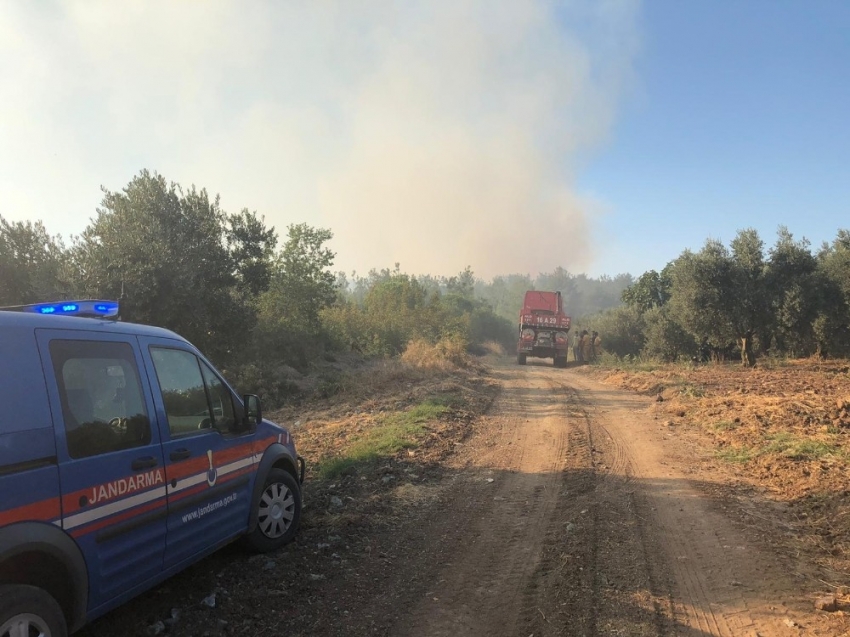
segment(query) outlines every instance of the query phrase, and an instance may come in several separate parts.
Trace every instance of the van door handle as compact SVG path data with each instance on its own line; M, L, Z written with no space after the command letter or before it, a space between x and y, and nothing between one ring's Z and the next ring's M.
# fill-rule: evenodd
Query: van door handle
M147 457L143 458L139 458L133 461L131 465L132 470L137 471L154 467L158 465L156 458L152 457Z
M190 450L181 448L175 451L171 452L169 456L170 460L174 461L183 460L189 458L191 454Z

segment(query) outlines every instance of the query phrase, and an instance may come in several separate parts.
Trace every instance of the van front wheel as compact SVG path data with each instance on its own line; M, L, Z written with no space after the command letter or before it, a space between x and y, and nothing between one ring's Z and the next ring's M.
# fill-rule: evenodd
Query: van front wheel
M247 537L248 544L258 552L268 552L284 546L293 540L297 531L300 521L302 503L301 498L301 490L296 479L284 469L272 468L267 475L257 506L257 526Z
M37 634L46 637L68 637L65 618L57 602L45 591L37 587L25 585L0 585L0 637Z

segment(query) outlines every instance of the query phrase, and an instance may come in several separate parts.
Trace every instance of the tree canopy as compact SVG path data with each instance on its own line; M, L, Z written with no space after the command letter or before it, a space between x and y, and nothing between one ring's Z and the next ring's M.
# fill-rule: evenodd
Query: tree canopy
M850 353L850 314L847 309L850 290L850 233L839 229L836 239L814 255L805 239L798 240L784 227L779 227L775 244L765 253L764 243L754 229L740 230L728 247L710 238L699 252L685 251L659 274L653 271L647 272L623 292L623 302L642 313L645 321L643 353L668 359L702 356L709 350L719 356L726 356L734 343L739 349L743 365L754 365L756 356L769 353L798 356ZM630 353L624 346L617 355Z
M767 249L755 229L741 229L728 245L710 238L699 251L686 250L660 271L651 270L635 278L627 274L595 278L558 268L534 276L512 273L483 282L469 266L454 276L410 275L395 267L371 270L366 276L333 272L332 230L291 223L282 238L255 212L245 209L229 215L205 188L182 187L155 173L141 170L120 192L103 189L102 201L88 227L67 246L38 222L9 222L0 215L0 306L77 297L120 298L122 319L167 327L188 338L220 365L243 377L272 388L280 365L308 369L312 362L337 352L352 351L365 356L397 356L413 338L437 343L446 338L473 348L491 339L511 350L515 343L517 314L526 290L558 290L573 321L601 332L606 350L616 355L644 355L667 359L739 356L745 366L768 354L798 356L850 355L850 230L838 230L835 239L813 252L809 243L780 226L774 245Z

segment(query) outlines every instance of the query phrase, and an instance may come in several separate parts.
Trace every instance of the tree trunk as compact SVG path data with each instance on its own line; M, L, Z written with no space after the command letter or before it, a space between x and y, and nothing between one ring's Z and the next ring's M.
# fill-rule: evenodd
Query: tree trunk
M741 354L742 365L746 367L752 367L755 363L755 356L753 351L752 338L752 332L747 332L740 338Z
M772 334L768 331L759 334L759 354L765 356L769 354L771 350L771 345L775 343L775 350L779 352L785 351L783 339L778 335Z

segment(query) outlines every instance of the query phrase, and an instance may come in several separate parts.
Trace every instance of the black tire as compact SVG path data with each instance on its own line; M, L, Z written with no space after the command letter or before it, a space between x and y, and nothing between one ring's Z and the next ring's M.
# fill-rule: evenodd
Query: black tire
M267 474L257 506L258 523L255 529L245 537L249 546L258 552L268 552L283 547L294 539L300 522L302 503L301 489L296 479L284 469L273 468ZM291 516L287 520L287 513Z
M526 363L526 355L524 354L518 354L517 357L517 363L520 365L525 365Z
M7 637L11 634L21 634L21 625L31 627L26 634L32 634L33 628L46 637L68 637L66 620L59 605L53 597L41 588L25 585L0 585L0 637ZM13 628L17 629L14 633Z
M558 357L556 356L553 361L554 367L561 368L566 368L567 366L567 358L566 356L562 357Z

